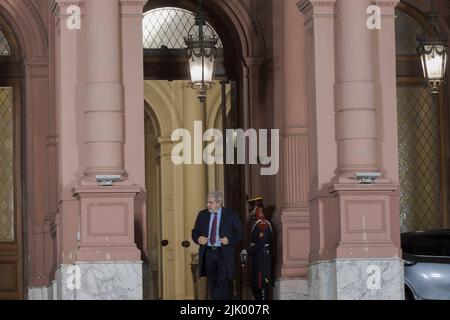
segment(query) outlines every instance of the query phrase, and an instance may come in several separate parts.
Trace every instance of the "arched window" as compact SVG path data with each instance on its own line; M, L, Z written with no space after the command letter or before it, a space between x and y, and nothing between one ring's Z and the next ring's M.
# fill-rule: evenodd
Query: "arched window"
M143 14L143 25L144 71L144 78L147 80L186 80L190 79L188 64L186 57L186 46L183 39L187 37L190 29L195 23L195 13L188 10L171 6L150 9ZM218 39L215 64L215 80L229 80L234 77L234 73L231 68L235 64L226 64L224 56L224 45L218 33L207 20L207 24Z
M6 38L0 29L0 56L10 56L11 54L11 52L9 44Z
M14 214L15 210L14 199L14 122L13 112L14 108L13 91L13 87L6 82L2 80L2 68L0 64L0 242L10 242L15 240L15 233ZM10 46L3 32L0 29L0 57L7 57L11 56L11 51Z
M6 87L0 86L0 241L12 241L15 239L14 234L14 178L13 163L14 165L13 150L14 133L13 122L13 91L11 87Z
M187 47L184 42L184 38L188 35L190 28L195 24L195 14L192 12L184 9L173 7L164 7L162 8L154 9L144 13L143 24L143 44L145 49L158 49L162 48L173 49L183 49ZM222 43L219 38L218 48L222 48ZM219 37L214 30L214 34L218 39ZM212 26L210 30L213 30ZM206 34L208 36L212 35Z
M400 184L400 226L402 232L443 228L446 224L447 206L447 187L445 161L446 148L445 144L446 130L443 124L446 117L443 104L445 93L443 89L440 101L434 101L426 87L421 68L420 60L417 54L417 35L422 34L427 26L425 15L416 9L404 3L400 3L396 12L397 91L399 168Z
M18 30L13 28L4 18L0 7L0 257L2 257L0 265L0 299L20 299L24 297L24 263L25 249L22 243L26 243L22 229L22 204L25 200L22 196L22 184L26 179L22 174L21 146L25 145L22 139L25 135L21 135L22 121L21 89L24 72L24 68L22 52L17 38Z
M424 33L424 28L415 20L412 17L400 10L396 10L396 51L397 55L417 55L417 48L418 44L417 39L417 35Z

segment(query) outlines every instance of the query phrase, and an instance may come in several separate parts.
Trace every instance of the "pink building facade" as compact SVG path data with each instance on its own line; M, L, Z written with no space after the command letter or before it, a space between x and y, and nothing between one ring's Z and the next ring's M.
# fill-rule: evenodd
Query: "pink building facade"
M239 178L245 195L261 195L270 213L276 236L274 299L404 299L403 265L400 241L400 191L398 145L395 9L401 0L209 0L204 6L218 32L233 49L242 129L280 129L280 169L276 176L260 176L260 165L246 165ZM148 259L147 238L151 237L148 227L144 113L144 68L142 16L147 7L177 6L195 11L195 1L89 0L0 0L0 29L9 43L11 55L0 58L0 87L13 87L17 98L15 111L15 241L0 245L0 265L8 276L4 297L30 299L144 299L145 264ZM367 28L371 4L380 8L381 29ZM96 181L97 175L119 175L123 178L111 187L100 186ZM382 175L372 184L362 184L354 176L359 172L376 172ZM68 27L75 22L71 5L80 10L79 28ZM409 5L425 10L427 1L404 1ZM441 8L448 22L448 5L442 1ZM177 202L176 194L169 201Z

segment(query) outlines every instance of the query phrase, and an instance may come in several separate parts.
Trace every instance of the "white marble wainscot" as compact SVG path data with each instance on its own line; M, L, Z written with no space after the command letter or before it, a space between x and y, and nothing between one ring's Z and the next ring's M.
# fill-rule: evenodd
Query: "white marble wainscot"
M308 300L308 283L306 279L296 278L289 278L287 279L279 279L275 281L275 287L274 285L273 295L275 300Z
M51 285L48 288L48 300L57 300L57 281L55 280L53 280Z
M308 266L308 284L309 300L336 300L336 280L335 265L329 261L319 261L313 263Z
M28 300L47 300L49 299L48 294L48 288L46 287L32 287L28 288Z
M30 287L27 289L28 295L28 300L56 300L57 295L56 286L56 280L53 280L51 285L47 287Z
M337 278L337 298L340 300L404 300L404 275L403 262L400 258L384 259L352 259L346 260L340 259L335 261Z
M384 259L339 259L331 261L320 261L309 265L308 276L308 282L309 296L311 300L404 300L404 285L403 262L400 258Z
M142 262L78 262L74 265L62 265L56 271L58 300L143 300Z

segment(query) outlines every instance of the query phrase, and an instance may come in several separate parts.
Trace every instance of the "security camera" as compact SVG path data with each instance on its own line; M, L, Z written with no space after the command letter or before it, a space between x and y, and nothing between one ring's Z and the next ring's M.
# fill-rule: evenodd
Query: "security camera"
M120 181L121 177L120 175L96 175L96 182L97 182L102 186L112 186L114 181L115 182Z
M375 179L381 176L381 174L377 172L366 172L362 173L356 173L355 177L363 184L371 184L375 182Z

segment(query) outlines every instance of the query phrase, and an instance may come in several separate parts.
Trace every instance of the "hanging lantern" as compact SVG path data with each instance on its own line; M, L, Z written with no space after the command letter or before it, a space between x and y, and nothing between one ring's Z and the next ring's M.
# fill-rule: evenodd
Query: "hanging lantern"
M201 0L198 12L196 14L195 23L189 31L188 35L185 39L185 43L187 47L187 55L189 63L189 68L192 88L198 91L198 97L201 102L206 101L206 93L209 88L211 88L214 76L216 47L218 40L213 29L207 25L205 16L201 10Z
M438 35L436 21L439 16L437 12L434 11L434 6L432 2L431 7L431 11L427 14L432 30L431 35L423 34L418 36L418 40L419 44L417 50L421 60L424 76L426 79L430 88L431 94L438 94L441 85L445 80L445 75L447 64L448 55L447 50L448 49L447 42L447 36Z

